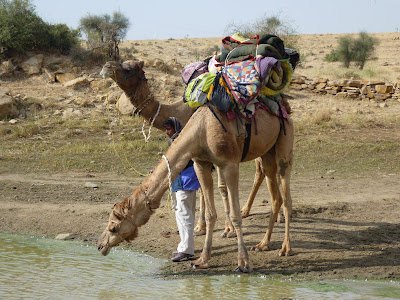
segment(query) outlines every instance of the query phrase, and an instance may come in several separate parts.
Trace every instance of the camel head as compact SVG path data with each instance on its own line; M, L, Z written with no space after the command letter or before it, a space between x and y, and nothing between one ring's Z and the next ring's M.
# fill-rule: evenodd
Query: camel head
M153 212L150 206L150 202L147 198L145 191L144 192L141 187L136 189L131 197L125 199L120 203L115 204L109 217L108 224L98 240L98 249L102 255L106 256L110 252L111 248L118 245L123 241L129 242L133 240L137 237L139 227L147 222Z
M145 77L145 72L143 71L144 61L128 60L122 63L114 61L110 61L105 64L101 70L100 74L104 79L109 77L112 79L126 92L126 89L135 90L139 84L143 81L148 81Z

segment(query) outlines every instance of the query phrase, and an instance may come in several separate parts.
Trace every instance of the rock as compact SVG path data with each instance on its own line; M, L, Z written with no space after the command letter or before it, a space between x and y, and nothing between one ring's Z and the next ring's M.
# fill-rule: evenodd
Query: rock
M90 99L89 101L88 97L82 98L84 97L77 97L72 101L75 103L83 107L87 107L90 106Z
M364 85L371 86L379 85L383 85L386 83L382 81L362 81L361 83Z
M63 84L63 86L68 87L73 87L75 89L86 86L90 85L89 84L89 82L87 78L85 77L79 77L72 80L68 81Z
M338 92L336 95L336 97L343 97L343 98L347 97L347 92Z
M42 54L39 54L32 57L25 61L21 64L21 68L23 69L26 74L30 75L39 74L41 71L42 66L44 57Z
M394 93L394 89L393 85L376 85L375 88L376 92L379 93L385 94L386 93Z
M325 83L325 85L328 81L328 79L324 78L317 78L315 79L314 79L313 83L316 84Z
M84 188L90 188L97 189L98 187L99 186L95 183L91 182L86 182L84 186L86 187Z
M54 238L57 240L71 240L76 238L76 235L71 233L62 233L64 234L59 234Z
M329 170L324 174L327 175L333 175L336 171L332 169L330 170Z
M301 84L299 84L291 82L290 84L290 88L296 90L302 90L303 88Z
M388 107L388 104L386 103L380 103L379 106L380 108L384 108Z
M129 99L127 97L125 93L123 93L120 97L116 104L116 106L120 112L121 114L126 115L132 114L134 107L131 103Z
M120 91L115 91L111 93L107 95L106 95L105 101L107 105L107 97L108 95L108 103L111 104L115 104L119 101L118 100L122 95Z
M12 119L8 121L10 122L8 123L13 124L15 124L19 121L16 119Z
M359 81L355 80L350 80L347 82L347 86L351 87L360 88L362 85L363 84Z
M73 108L68 108L63 112L62 117L65 119L69 119L75 117L81 117L83 115L81 111L79 110L77 110Z
M391 97L391 94L383 93L385 94L381 93L376 93L375 95L375 99L378 100L382 100L382 101L387 99Z
M62 57L47 56L44 58L43 65L45 67L50 67L59 66L67 64L66 60Z
M9 61L5 61L1 63L0 67L0 71L3 72L7 73L12 71L15 67L11 61L12 60L7 60Z
M54 83L56 81L56 77L54 73L54 71L53 73L50 69L46 68L43 68L44 73L47 75L47 78L50 83Z
M0 119L6 118L10 118L18 116L19 112L12 97L6 94L5 90L0 88Z
M291 81L291 84L304 84L305 82L304 78L300 77L293 77Z
M108 79L106 80L94 80L90 82L90 87L95 91L100 91L108 89L113 83L112 79Z
M61 82L59 83L63 84L69 81L74 80L77 76L75 74L71 73L65 73L61 71L56 71L55 74L56 82Z

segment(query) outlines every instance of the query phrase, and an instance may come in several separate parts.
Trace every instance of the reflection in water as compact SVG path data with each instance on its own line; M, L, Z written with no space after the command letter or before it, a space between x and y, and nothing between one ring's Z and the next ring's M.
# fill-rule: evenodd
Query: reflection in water
M143 254L124 250L113 250L108 257L101 256L95 247L83 245L76 242L61 241L18 235L0 234L0 298L45 299L53 298L58 299L76 298L83 299L146 299L150 298L179 299L204 299L208 298L229 299L281 299L285 298L304 299L391 299L400 298L400 282L329 281L315 282L295 282L288 280L271 280L266 276L239 275L235 274L222 276L192 276L169 279L163 279L155 276L159 271L164 261Z

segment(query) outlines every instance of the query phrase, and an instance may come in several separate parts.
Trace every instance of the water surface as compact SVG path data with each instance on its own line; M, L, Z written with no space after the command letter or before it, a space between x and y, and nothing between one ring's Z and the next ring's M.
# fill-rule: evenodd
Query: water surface
M400 283L396 281L356 281L352 280L307 282L271 279L267 276L239 274L220 276L195 276L162 278L158 276L164 261L133 251L113 249L107 257L101 256L95 247L76 242L54 240L29 236L5 234L0 233L0 299L6 299L151 299L258 299L281 299L285 298L300 299L400 299Z

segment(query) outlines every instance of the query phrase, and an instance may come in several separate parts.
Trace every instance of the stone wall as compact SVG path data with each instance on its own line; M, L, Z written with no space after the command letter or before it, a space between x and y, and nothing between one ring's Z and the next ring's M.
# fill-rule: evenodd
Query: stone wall
M289 87L294 90L305 90L324 95L327 94L356 99L369 99L379 101L384 101L389 98L400 99L400 82L393 84L389 84L382 81L371 81L355 80L351 79L347 80L331 80L324 78L310 79L303 76L294 76Z

